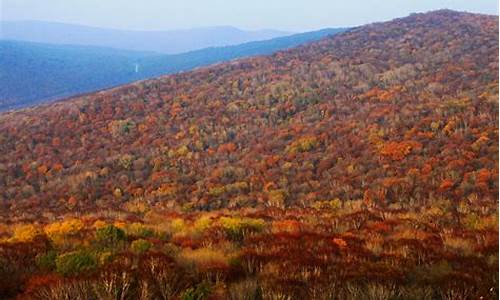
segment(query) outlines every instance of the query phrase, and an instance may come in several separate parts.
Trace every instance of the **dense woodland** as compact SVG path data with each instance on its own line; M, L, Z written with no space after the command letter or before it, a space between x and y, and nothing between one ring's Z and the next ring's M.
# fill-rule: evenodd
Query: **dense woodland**
M269 56L246 59L133 84L74 99L0 115L0 276L0 294L23 299L479 299L497 299L498 291L498 17L443 10L359 27L326 39Z

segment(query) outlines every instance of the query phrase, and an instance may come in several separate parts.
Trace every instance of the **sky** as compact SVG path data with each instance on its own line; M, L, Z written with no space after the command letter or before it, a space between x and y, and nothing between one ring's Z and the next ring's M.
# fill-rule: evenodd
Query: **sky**
M86 25L98 27L134 30L166 30L213 26L229 25L248 30L255 30L268 28L298 32L330 27L347 27L388 20L399 17L403 17L413 12L423 12L445 8L457 10L498 15L498 0L332 0L162 0L0 0L0 15L3 20L41 20Z

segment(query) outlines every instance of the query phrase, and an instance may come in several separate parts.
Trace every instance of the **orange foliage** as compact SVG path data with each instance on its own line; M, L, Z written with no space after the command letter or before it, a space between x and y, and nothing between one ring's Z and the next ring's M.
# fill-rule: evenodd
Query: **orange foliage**
M453 187L454 183L454 181L452 180L446 179L442 181L439 187L440 190L442 191L446 191Z
M386 156L392 159L393 160L398 161L403 159L409 154L410 154L413 149L419 149L423 146L420 143L412 141L406 141L402 142L390 142L386 144L382 147L381 154L381 155Z

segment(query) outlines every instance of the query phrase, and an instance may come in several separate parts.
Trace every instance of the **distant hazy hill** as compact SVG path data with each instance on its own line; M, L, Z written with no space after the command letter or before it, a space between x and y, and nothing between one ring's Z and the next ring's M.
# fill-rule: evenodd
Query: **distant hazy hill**
M209 48L176 55L159 55L154 53L119 50L108 48L56 45L14 41L0 41L0 99L0 110L23 107L51 100L106 88L134 81L190 69L197 67L246 56L269 54L279 50L288 48L343 31L343 29L326 29L319 31L300 34L263 41L246 43L240 45L216 48Z
M99 28L77 25L37 21L6 21L0 23L0 38L6 40L15 40L54 44L65 44L104 47L142 51L152 51L170 54L180 53L210 47L233 45L254 41L270 39L291 34L290 32L272 30L244 31L234 27L224 26L164 31L131 31Z

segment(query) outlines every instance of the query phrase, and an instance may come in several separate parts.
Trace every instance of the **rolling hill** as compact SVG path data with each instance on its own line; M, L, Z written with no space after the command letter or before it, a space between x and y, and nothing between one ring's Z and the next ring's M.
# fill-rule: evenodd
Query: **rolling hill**
M242 59L134 83L57 102L0 114L0 298L22 299L372 299L498 299L498 178L499 64L498 17L441 10L354 28L309 44L263 56Z
M156 53L119 50L108 48L44 44L14 41L0 41L0 52L4 55L0 57L0 111L10 109L23 107L75 95L94 91L161 75L183 71L210 64L242 57L267 54L277 51L320 39L328 35L332 35L343 31L345 29L325 29L318 31L310 32L262 41L251 42L233 46L215 47L174 55L161 55Z
M478 193L484 199L496 199L498 168L497 144L498 90L498 24L494 17L446 11L439 11L361 27L303 46L266 56L246 59L136 83L62 102L0 115L0 194L7 209L14 210L37 203L64 210L56 199L76 198L81 209L132 201L138 192L150 203L173 206L189 204L198 209L265 205L306 206L317 199L336 198L344 200L366 198L381 203L430 201L436 197L459 198ZM492 175L485 185L474 185L474 175L482 170Z
M90 46L121 49L138 51L157 52L167 54L174 54L212 47L235 45L253 41L266 40L293 34L289 32L274 30L245 31L231 26L221 26L165 31L132 31L100 28L70 24L39 21L2 21L0 25L0 39L63 45L69 45Z

